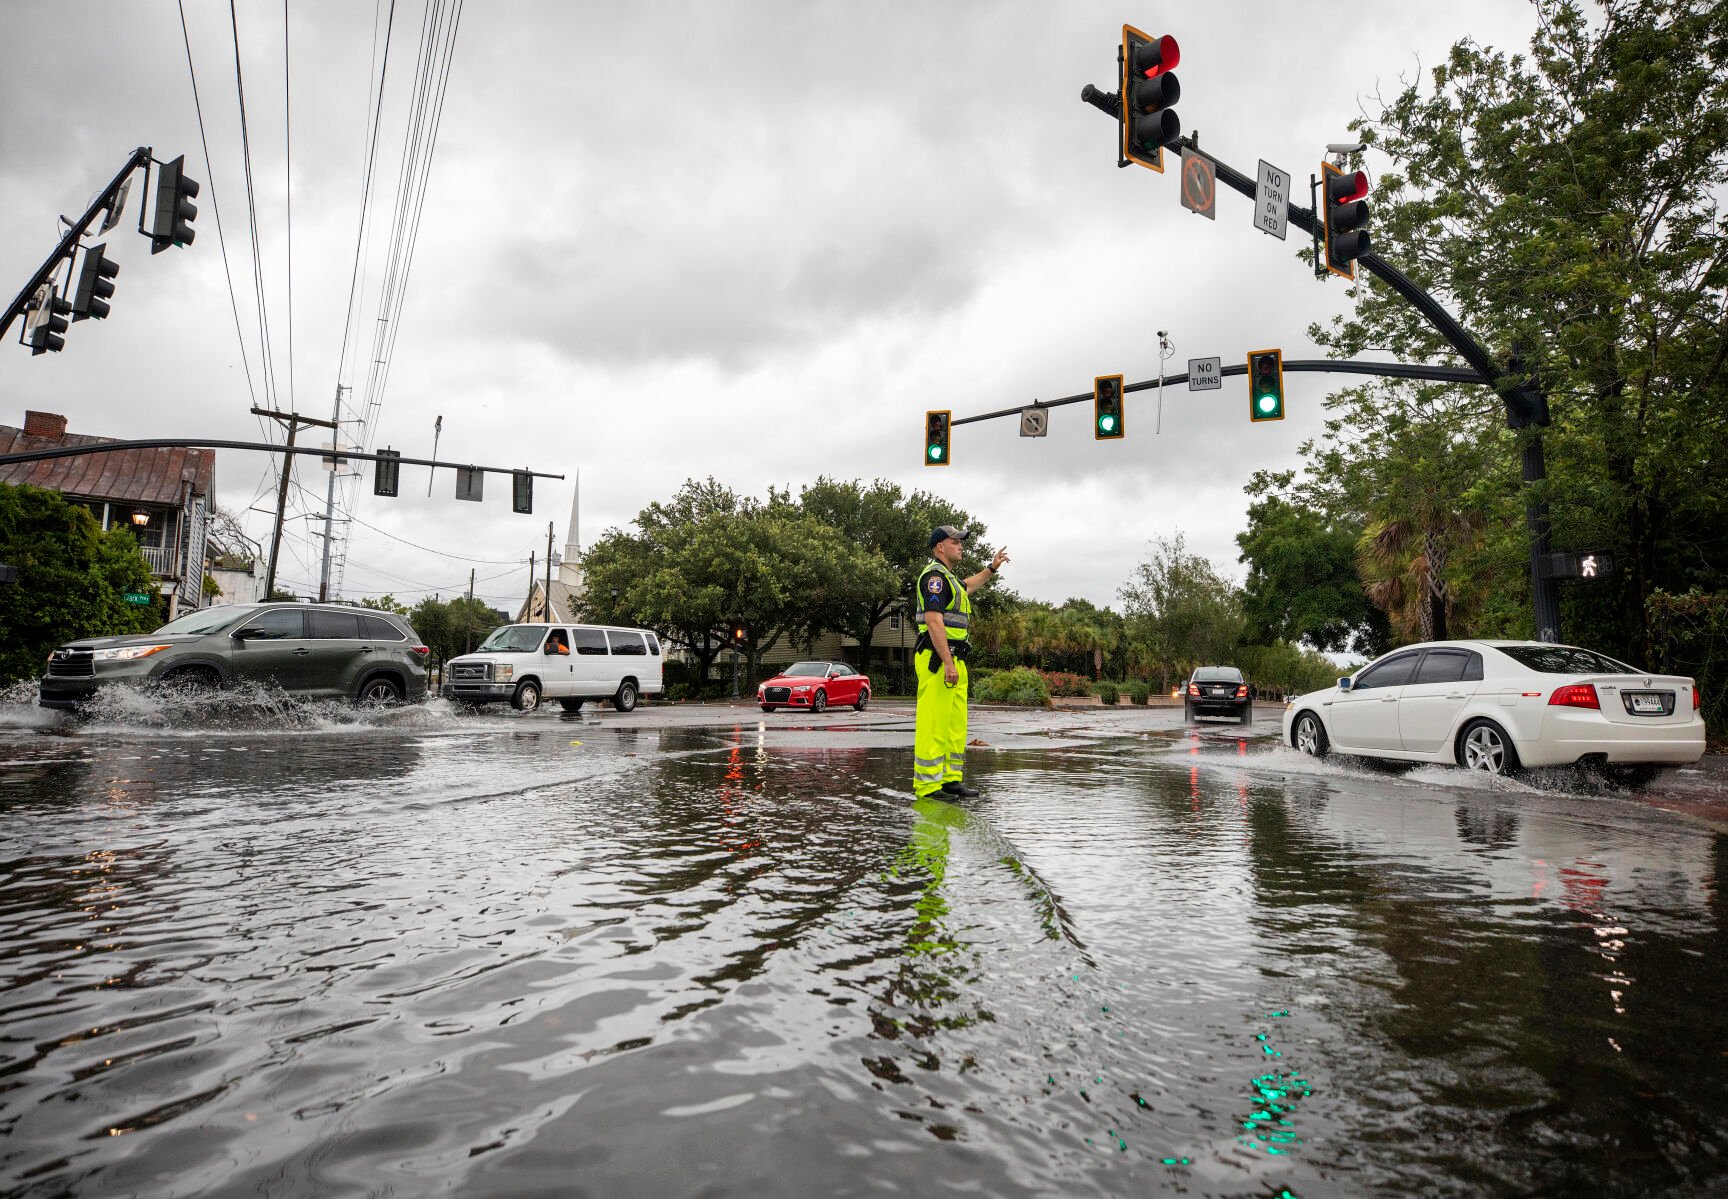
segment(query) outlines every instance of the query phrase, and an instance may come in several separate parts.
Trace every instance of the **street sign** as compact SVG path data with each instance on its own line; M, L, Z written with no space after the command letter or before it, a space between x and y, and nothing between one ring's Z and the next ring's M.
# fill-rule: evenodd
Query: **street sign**
M1254 222L1257 227L1282 240L1286 238L1288 215L1290 180L1288 173L1280 170L1263 160L1259 160L1258 179Z
M1212 161L1204 155L1185 147L1182 153L1181 180L1181 201L1183 206L1209 219L1215 219L1216 186L1215 171Z
M1220 389L1222 384L1221 357L1188 359L1188 390L1193 391Z
M1048 427L1048 411L1039 407L1029 407L1021 410L1020 436L1025 437L1043 437L1047 435Z
M52 302L55 291L53 281L42 283L36 290L26 308L24 331L26 338L40 326L48 321L52 313Z
M122 184L100 228L98 235L105 234L119 223L128 195L132 178L128 177Z
M333 472L347 462L347 458L339 456L342 451L355 449L351 446L342 446L330 441L325 441L320 443L322 449L332 451L332 455L321 456L320 460L323 470Z
M148 593L128 592L123 592L123 600L126 604L136 606L145 606L151 603L151 597Z
M477 502L482 501L484 471L478 468L458 467L456 471L456 480L455 499Z
M1544 555L1541 564L1541 572L1544 578L1592 580L1613 573L1614 565L1612 553L1606 550L1558 552Z

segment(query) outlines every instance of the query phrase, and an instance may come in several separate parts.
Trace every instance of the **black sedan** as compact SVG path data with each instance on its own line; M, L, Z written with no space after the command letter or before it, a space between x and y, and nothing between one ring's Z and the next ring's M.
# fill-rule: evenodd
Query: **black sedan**
M1250 689L1239 669L1232 666L1203 666L1196 669L1186 685L1184 700L1184 720L1192 724L1199 715L1227 715L1236 717L1242 725L1252 722L1252 701Z

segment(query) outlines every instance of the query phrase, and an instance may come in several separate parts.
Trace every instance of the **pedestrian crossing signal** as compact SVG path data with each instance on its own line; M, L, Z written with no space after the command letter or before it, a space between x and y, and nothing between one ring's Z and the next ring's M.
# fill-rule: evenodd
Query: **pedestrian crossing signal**
M1123 375L1097 376L1094 384L1095 440L1120 439L1125 435L1125 423L1123 407Z
M1250 393L1250 422L1284 420L1284 401L1281 350L1270 349L1249 353L1247 365Z
M926 415L926 444L924 464L928 466L947 466L950 461L951 410L929 410Z

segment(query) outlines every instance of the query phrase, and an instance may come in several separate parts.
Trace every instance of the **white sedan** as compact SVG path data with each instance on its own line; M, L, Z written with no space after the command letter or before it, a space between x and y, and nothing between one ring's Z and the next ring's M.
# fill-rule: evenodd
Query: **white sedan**
M1630 783L1648 782L1664 765L1697 763L1705 751L1705 731L1695 679L1643 672L1588 649L1530 641L1450 641L1419 644L1388 653L1331 688L1299 696L1283 714L1284 743L1318 758L1331 751L1392 761L1451 764L1494 774L1510 774L1522 767L1590 765Z

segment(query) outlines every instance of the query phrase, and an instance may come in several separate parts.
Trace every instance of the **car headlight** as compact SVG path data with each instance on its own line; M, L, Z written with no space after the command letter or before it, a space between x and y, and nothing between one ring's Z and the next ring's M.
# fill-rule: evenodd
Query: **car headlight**
M793 694L807 694L812 689L808 686L801 686L793 688Z
M100 661L131 660L149 656L171 648L168 644L134 646L99 649L93 655L94 659Z
M513 664L497 664L492 667L492 676L494 680L499 682L510 681L513 677Z

